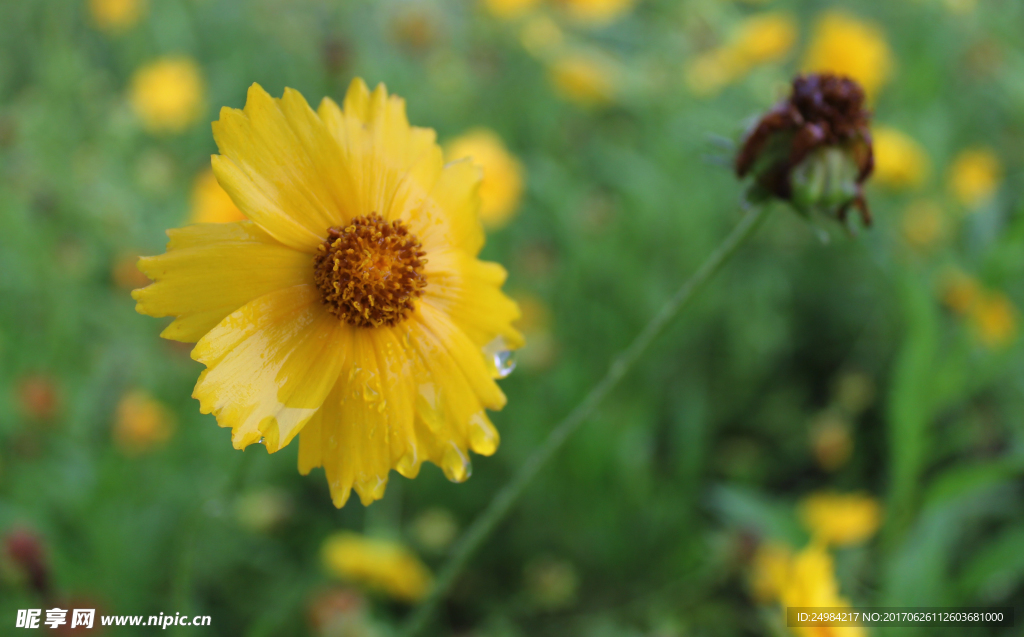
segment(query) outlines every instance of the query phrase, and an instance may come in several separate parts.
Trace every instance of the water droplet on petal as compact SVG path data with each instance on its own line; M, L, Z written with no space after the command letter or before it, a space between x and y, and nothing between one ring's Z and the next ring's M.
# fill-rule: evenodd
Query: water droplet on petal
M494 354L494 364L499 378L505 378L513 372L516 366L513 354L510 350L504 350Z
M265 444L266 438L264 437L260 437L257 442L257 444Z
M502 336L498 336L486 345L483 349L485 356L487 357L489 366L494 377L501 379L508 377L514 371L516 364L514 359L513 352L509 350L504 338Z
M364 384L363 389L363 399L368 402L374 402L379 400L380 396L379 392L378 392L368 384Z
M442 469L447 479L456 483L461 483L468 479L472 473L472 466L467 454L453 444L445 452L442 459Z

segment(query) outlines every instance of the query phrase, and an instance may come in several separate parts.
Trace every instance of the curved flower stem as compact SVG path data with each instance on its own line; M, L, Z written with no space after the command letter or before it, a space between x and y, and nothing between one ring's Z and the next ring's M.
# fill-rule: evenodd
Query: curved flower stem
M604 377L568 415L552 429L544 443L528 458L508 484L502 488L488 506L476 519L464 534L443 566L429 595L416 609L400 634L404 637L413 637L423 630L434 610L447 594L469 559L520 498L531 481L588 417L640 358L655 339L692 299L697 291L712 278L754 232L767 215L768 206L758 205L751 208L728 236L689 279L675 293L636 337L629 346L616 357Z

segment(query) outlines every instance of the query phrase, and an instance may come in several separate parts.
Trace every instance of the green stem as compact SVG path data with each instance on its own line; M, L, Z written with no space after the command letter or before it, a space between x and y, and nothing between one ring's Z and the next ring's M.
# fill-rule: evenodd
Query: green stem
M651 344L694 296L735 253L740 246L751 236L767 215L768 206L756 206L749 210L736 227L691 277L681 286L637 336L629 346L616 357L604 377L566 417L552 429L544 443L534 451L511 480L497 495L463 535L440 572L429 596L418 606L401 633L404 637L413 637L423 630L437 606L447 594L469 559L520 498L531 481L629 371Z

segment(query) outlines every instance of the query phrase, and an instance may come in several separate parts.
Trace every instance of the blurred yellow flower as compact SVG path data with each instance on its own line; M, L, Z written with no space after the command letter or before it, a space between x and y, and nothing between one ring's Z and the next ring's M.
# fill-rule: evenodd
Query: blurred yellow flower
M736 78L737 68L731 51L725 48L721 48L705 52L693 58L686 63L684 71L684 80L691 92L700 97L708 97L716 94Z
M142 390L133 390L124 395L119 402L116 411L113 433L113 438L116 445L126 455L139 455L160 446L170 438L175 428L174 418L167 408L148 393Z
M687 63L684 76L688 86L693 93L699 96L712 96L726 85L747 73L755 66L784 58L791 49L798 35L797 22L791 15L779 12L766 12L749 17L740 24L734 36L723 46L700 54Z
M288 519L292 513L293 507L291 500L285 491L275 488L266 488L248 492L239 496L235 502L234 510L237 521L244 528L254 532L266 532L270 531Z
M516 294L514 298L519 306L522 314L521 318L514 324L522 332L526 340L526 345L517 352L516 360L524 369L537 370L548 368L554 362L557 351L557 346L550 328L551 321L549 307L538 297L531 294Z
M447 549L457 536L458 532L458 524L452 513L446 509L440 508L431 508L419 514L412 523L411 530L416 543L422 548L433 553L440 553Z
M89 10L91 18L95 25L102 30L110 32L120 32L128 29L136 24L146 9L146 0L89 0Z
M526 51L537 58L544 59L560 49L564 41L564 34L556 22L546 15L539 15L530 19L524 24L520 33L520 42Z
M942 302L954 312L961 315L966 315L981 297L981 287L975 278L958 270L949 270L944 274L940 283Z
M792 48L798 35L798 27L796 19L790 14L779 12L766 12L747 17L740 26L733 40L727 46L733 51L743 66L748 68L755 65L774 61L784 58Z
M753 558L750 583L753 596L759 603L766 603L778 600L787 582L792 558L792 551L785 545L771 541L765 541L760 544Z
M571 18L579 22L594 26L601 26L609 24L628 12L636 4L637 0L554 0L559 4L563 6Z
M575 601L579 585L579 578L576 570L572 563L567 560L549 557L541 557L529 561L524 568L525 587L532 601L540 607L549 610L554 610L564 608L570 605Z
M585 106L598 106L610 103L615 95L616 73L610 62L596 54L585 52L576 52L563 55L554 60L549 70L549 76L558 93L569 100Z
M484 0L484 4L491 14L497 17L505 19L512 19L523 15L538 4L541 0Z
M140 267L155 283L132 293L141 314L176 317L161 336L196 344L191 357L205 365L193 392L202 413L213 413L221 427L230 427L236 449L260 442L273 454L299 436L299 472L323 466L335 506L344 506L354 489L365 506L383 497L391 470L413 479L425 460L439 465L450 480L461 483L471 475L470 450L486 456L495 452L500 440L484 409L501 409L507 400L495 381L507 375L509 350L522 346L522 336L511 325L519 315L517 305L500 291L507 274L501 266L476 259L484 242L477 192L481 171L468 160L446 163L433 130L409 126L404 101L380 86L373 92L358 78L351 83L342 108L328 98L314 112L299 93L288 88L280 100L251 85L244 110L224 108L212 129L221 154L212 158L214 174L248 220L216 224L196 224L172 231L166 254L140 259Z
M130 103L148 131L156 133L184 131L201 116L204 94L204 84L199 66L189 57L169 57L157 60L142 67L135 72L131 80Z
M978 0L944 0L943 5L952 13L961 15L965 15L972 12L977 8Z
M838 405L849 415L856 417L872 406L875 400L877 392L875 382L869 375L859 371L847 371L840 376L836 384L834 397Z
M872 132L875 155L875 168L872 178L874 182L896 189L916 188L922 185L927 178L930 168L928 157L923 148L912 138L900 131L892 128L876 126Z
M419 558L402 544L382 539L365 537L351 532L339 532L327 538L322 547L322 559L326 570L336 577L361 584L384 593L395 599L406 602L417 602L428 592L432 584L432 575Z
M484 128L475 128L449 142L446 147L446 158L451 161L468 158L483 170L483 177L479 189L481 202L480 217L486 227L496 229L505 226L518 209L524 185L524 170L519 160L508 151L501 139L495 132Z
M892 55L884 34L875 24L863 21L843 11L831 10L823 13L817 20L804 58L803 67L807 72L829 72L850 77L861 84L869 98L873 97L889 77L892 65Z
M946 235L946 220L941 204L929 199L916 200L908 205L903 214L901 225L904 239L911 247L920 250L925 250L932 247Z
M964 205L971 208L979 206L985 203L992 197L999 185L1002 177L1002 169L999 159L989 148L976 148L963 151L957 156L949 170L949 183L954 196Z
M849 608L850 602L839 595L839 587L835 577L833 559L821 544L813 542L794 557L789 566L787 578L780 597L781 607ZM862 637L867 634L862 627L796 627L791 629L794 633L803 637Z
M245 220L244 216L227 193L220 185L212 170L205 170L196 177L192 189L190 219L190 223L222 223Z
M810 439L813 452L818 465L827 471L835 471L844 465L852 455L853 447L853 442L850 432L850 425L844 417L831 410L826 410L815 418L810 429Z
M800 518L816 540L827 545L841 546L861 543L871 537L877 530L881 521L881 508L877 501L868 495L856 494L819 493L806 497L800 506Z
M1016 336L1017 328L1016 310L1011 300L1004 294L1000 292L992 292L982 295L970 310L970 319L982 342L988 347L995 349L1001 348L1010 344Z

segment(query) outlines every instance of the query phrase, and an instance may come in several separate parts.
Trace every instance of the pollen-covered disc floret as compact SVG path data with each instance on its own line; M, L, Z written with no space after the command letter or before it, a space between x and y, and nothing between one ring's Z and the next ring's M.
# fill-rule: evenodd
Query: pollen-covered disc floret
M347 227L333 227L328 230L328 239L321 244L314 259L314 281L328 310L346 323L358 327L392 326L402 321L413 309L413 300L422 294L426 284L423 271L425 253L418 239L398 219L389 223L377 214L356 217Z

